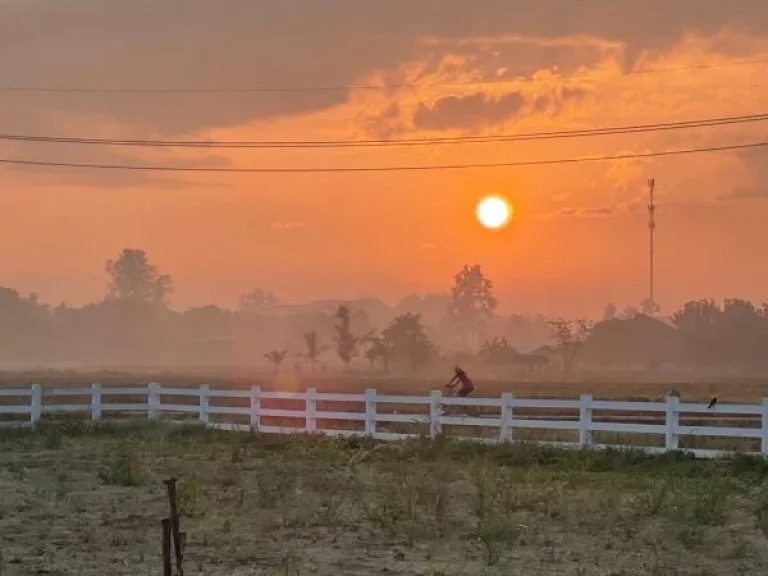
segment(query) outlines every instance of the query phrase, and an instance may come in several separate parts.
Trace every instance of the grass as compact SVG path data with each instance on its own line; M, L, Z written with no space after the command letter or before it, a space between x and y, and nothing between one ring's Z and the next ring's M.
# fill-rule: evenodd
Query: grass
M768 463L747 456L711 461L697 460L680 453L652 457L636 452L570 452L524 443L494 447L444 439L381 444L362 439L337 440L309 437L284 438L157 424L95 425L87 422L65 421L43 425L36 431L0 430L0 573L101 574L159 574L160 519L168 514L163 479L178 476L182 528L189 534L184 566L186 574L349 575L389 573L426 576L575 575L631 576L648 575L721 576L768 572Z

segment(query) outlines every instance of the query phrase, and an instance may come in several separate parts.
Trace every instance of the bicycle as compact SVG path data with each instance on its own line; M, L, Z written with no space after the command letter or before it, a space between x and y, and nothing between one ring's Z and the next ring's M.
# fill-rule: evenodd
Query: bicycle
M442 410L442 415L447 416L453 415L457 410L462 409L466 414L466 416L473 417L479 417L479 412L477 407L464 405L449 405ZM466 396L458 396L458 388L449 388L450 392L445 396L449 398L468 397Z

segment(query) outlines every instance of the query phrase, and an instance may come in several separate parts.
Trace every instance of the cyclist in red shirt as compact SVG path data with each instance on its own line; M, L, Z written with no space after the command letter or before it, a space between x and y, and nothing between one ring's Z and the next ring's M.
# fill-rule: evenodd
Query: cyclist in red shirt
M468 376L466 372L457 366L453 369L455 373L453 378L448 383L446 387L455 391L456 396L461 397L466 397L473 392L475 388L473 382Z
M464 398L470 395L475 389L475 387L472 381L464 370L463 370L457 366L454 369L454 376L448 383L446 387L452 390L455 396ZM452 406L445 414L453 414L457 409L462 408L465 413L470 416L476 416L476 411L468 406L458 407L460 406Z

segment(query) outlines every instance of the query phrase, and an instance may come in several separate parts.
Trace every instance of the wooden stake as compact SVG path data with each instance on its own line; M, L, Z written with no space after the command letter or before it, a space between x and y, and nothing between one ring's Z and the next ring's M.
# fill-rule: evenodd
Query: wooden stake
M162 547L163 569L163 576L172 576L171 545L171 536L172 532L171 527L171 522L170 518L164 518L162 521Z
M183 576L183 545L180 532L180 525L176 485L177 479L172 477L164 482L167 487L171 518L171 528L172 532L177 572L177 576Z

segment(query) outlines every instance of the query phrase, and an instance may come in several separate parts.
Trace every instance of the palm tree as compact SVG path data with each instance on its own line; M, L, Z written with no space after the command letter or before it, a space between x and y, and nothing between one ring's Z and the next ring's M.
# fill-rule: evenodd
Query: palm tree
M279 370L280 366L284 360L287 354L286 350L279 351L274 350L264 355L264 357L270 361L273 364L276 374Z

